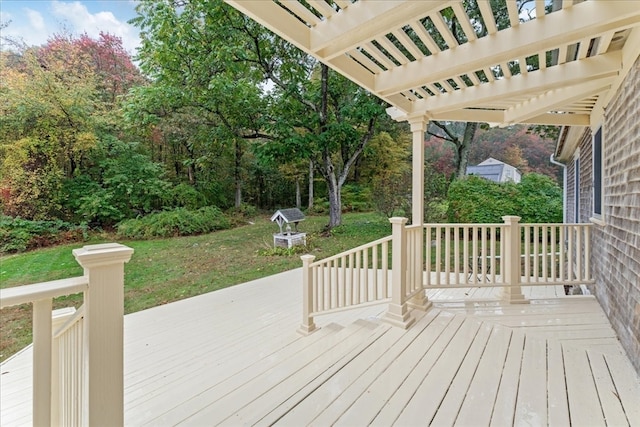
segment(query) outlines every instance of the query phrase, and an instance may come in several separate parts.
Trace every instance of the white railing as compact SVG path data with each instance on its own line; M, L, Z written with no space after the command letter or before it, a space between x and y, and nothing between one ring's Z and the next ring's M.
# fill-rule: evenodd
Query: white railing
M549 284L570 285L589 283L593 281L590 269L590 234L591 224L521 224L522 239L521 284L526 285L545 285Z
M384 318L390 323L407 328L412 322L407 313L407 307L428 309L425 291L430 289L484 287L502 287L505 300L512 302L527 303L521 291L521 286L548 285L569 285L593 283L590 270L590 224L520 224L518 216L505 216L502 224L433 224L406 226L405 218L391 218L393 235L333 257L313 263L314 256L303 256L303 289L304 307L302 333L308 333L314 330L313 316L366 303L389 301L389 309ZM380 260L387 261L390 256L391 262L381 267ZM381 244L385 255L376 255ZM379 287L380 280L385 280L383 288ZM389 253L389 240L392 248Z
M105 425L122 426L124 422L123 403L123 301L124 263L128 262L133 252L131 248L117 244L89 245L73 251L76 260L84 269L84 276L10 288L0 290L0 308L29 303L33 304L33 425ZM54 297L83 293L84 305L77 311L52 311Z
M391 295L390 282L390 246L391 236L389 236L322 260L313 263L315 257L311 255L302 256L305 277L304 300L308 302L304 308L304 316L308 321L303 323L301 328L306 334L314 330L313 316L322 313L328 313L362 305L389 301Z
M443 287L452 288L488 285L495 286L503 282L504 258L500 255L505 252L504 243L500 236L504 235L505 224L425 224L424 229L426 266L424 284L425 288L438 288Z

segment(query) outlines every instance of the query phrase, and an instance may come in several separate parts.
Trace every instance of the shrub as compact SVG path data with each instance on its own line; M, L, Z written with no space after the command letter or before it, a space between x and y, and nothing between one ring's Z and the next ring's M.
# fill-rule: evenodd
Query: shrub
M503 215L516 215L521 217L521 223L562 222L562 190L553 180L543 175L533 173L525 175L520 183L516 184L509 182L500 184L475 176L469 176L453 182L449 188L448 199L448 217L450 222L467 223L501 223Z
M258 209L254 206L246 203L242 203L239 207L234 207L229 209L225 211L230 220L233 227L245 225L250 221L255 218L258 214Z
M475 176L469 176L455 181L450 185L448 195L448 217L450 222L465 223L501 223L503 215L517 215L518 211L515 201L517 194L516 185L512 183L504 183L500 184Z
M169 211L165 211L148 215L138 219L125 220L118 225L117 230L119 235L126 238L137 239L146 239L158 237L167 237L193 235L206 233L218 230L230 228L231 224L229 218L216 207L204 207L197 210L191 210L184 208L177 208Z
M167 194L163 197L164 207L183 207L189 209L197 209L206 206L206 197L199 191L191 185L185 183L181 183L168 190Z
M34 221L2 215L0 218L0 253L14 253L61 243L79 241L87 238L87 228L83 225L77 226L60 220L52 221Z
M534 173L523 175L522 181L518 184L519 196L519 214L522 218L521 222L534 223L561 223L563 218L562 190L553 179L545 175Z

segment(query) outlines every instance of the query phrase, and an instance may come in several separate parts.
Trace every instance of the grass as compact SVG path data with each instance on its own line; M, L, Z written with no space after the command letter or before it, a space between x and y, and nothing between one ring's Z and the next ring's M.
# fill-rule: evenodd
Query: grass
M224 288L302 266L299 255L279 256L266 256L258 254L273 246L272 232L277 231L277 226L269 221L269 217L259 217L253 223L238 228L197 236L140 241L118 241L133 248L135 252L131 260L125 267L125 313L134 312ZM391 234L391 227L387 220L374 213L343 214L343 225L334 229L329 236L322 235L322 230L328 221L328 217L309 217L300 224L300 230L307 232L308 252L321 259ZM85 244L70 244L0 258L0 287L4 288L83 275L82 270L73 257L71 250ZM31 305L23 305L0 310L0 361L4 360L31 342ZM83 299L79 295L55 299L54 308L73 306L78 307ZM105 235L91 243L116 240Z

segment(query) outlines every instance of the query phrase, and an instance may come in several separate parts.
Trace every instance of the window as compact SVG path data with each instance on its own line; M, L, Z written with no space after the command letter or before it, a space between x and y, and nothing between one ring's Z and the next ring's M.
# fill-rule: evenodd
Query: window
M593 212L595 218L602 219L603 208L602 176L603 157L602 156L602 128L599 128L593 138L593 181Z
M574 223L580 223L580 165L579 152L574 161L574 172L575 176L574 183Z

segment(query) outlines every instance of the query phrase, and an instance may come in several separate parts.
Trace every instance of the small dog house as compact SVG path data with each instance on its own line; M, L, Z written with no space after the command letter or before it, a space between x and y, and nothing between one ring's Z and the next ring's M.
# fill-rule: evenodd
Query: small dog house
M271 221L278 224L280 232L274 234L274 247L279 247L290 248L297 245L306 245L306 233L302 233L298 231L298 223L304 220L305 218L304 214L298 208L292 208L290 209L282 209L275 212L271 217ZM291 229L291 224L294 224L294 230ZM283 227L286 223L286 227L283 231Z

